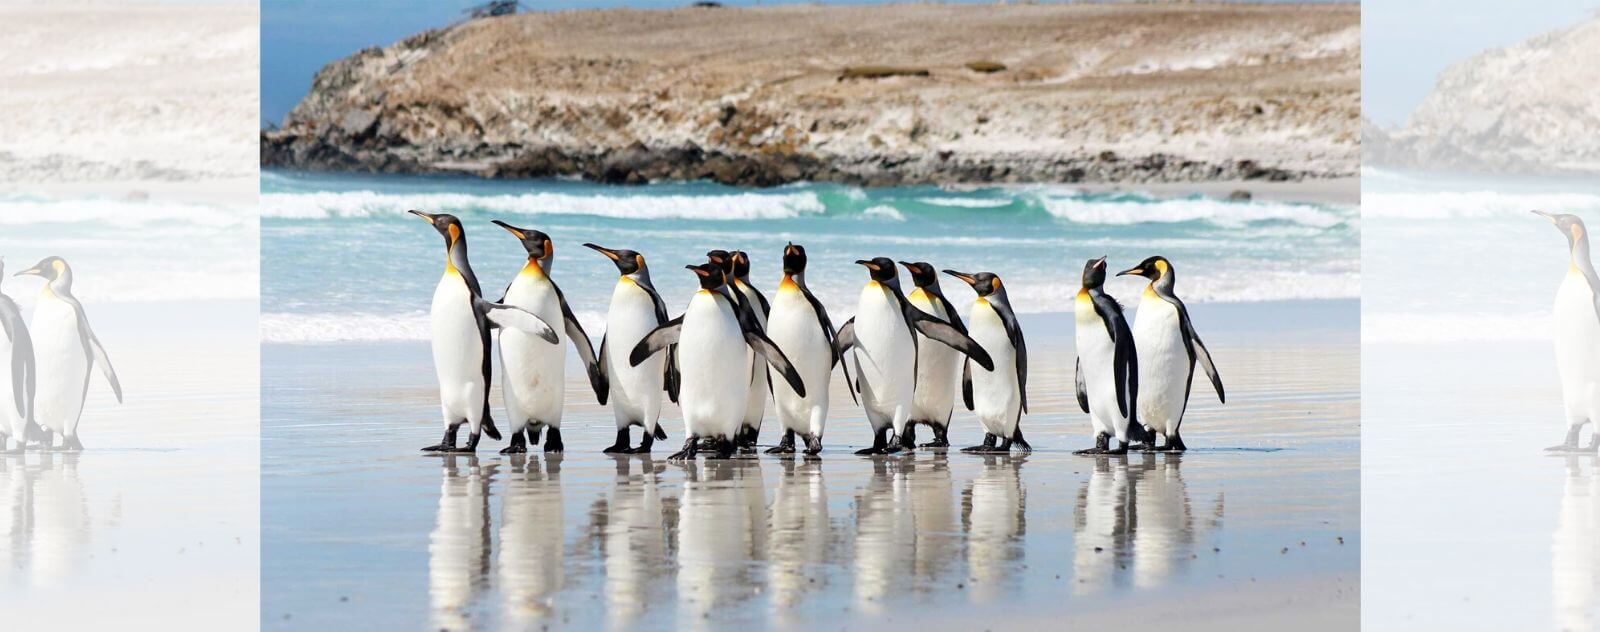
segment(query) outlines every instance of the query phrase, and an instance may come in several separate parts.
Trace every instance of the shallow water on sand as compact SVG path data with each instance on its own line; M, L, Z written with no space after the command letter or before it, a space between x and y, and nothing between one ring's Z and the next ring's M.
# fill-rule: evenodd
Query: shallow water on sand
M598 451L613 440L614 424L570 368L563 455L502 456L503 442L486 441L476 456L425 456L416 449L438 438L436 393L426 344L267 345L263 350L262 623L267 629L354 627L510 628L541 624L578 628L835 625L973 627L1000 611L1056 621L1155 603L1195 603L1195 594L1247 595L1257 609L1354 600L1360 547L1354 302L1320 302L1285 310L1321 313L1329 329L1312 331L1314 318L1285 318L1302 326L1297 335L1257 338L1260 327L1199 306L1196 319L1210 324L1232 403L1219 407L1209 392L1199 392L1184 436L1195 449L1184 455L1074 456L1070 450L1088 446L1087 424L1071 397L1070 319L1029 317L1023 326L1037 332L1033 411L1023 422L1037 451L1027 456L987 457L922 450L908 457L870 458L849 454L869 439L865 424L835 379L835 402L821 459L753 458L678 464L663 460L683 435L674 408L662 416L671 439L652 456L607 456ZM976 423L959 413L950 433L957 446L977 442ZM1334 620L1353 627L1354 605ZM769 425L762 443L777 439Z

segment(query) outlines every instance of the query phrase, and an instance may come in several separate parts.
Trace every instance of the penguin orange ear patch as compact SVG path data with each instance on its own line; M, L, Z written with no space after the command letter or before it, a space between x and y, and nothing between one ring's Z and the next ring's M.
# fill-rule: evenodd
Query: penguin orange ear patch
M1584 230L1582 225L1577 224L1573 224L1571 228L1571 232L1574 239L1582 239Z

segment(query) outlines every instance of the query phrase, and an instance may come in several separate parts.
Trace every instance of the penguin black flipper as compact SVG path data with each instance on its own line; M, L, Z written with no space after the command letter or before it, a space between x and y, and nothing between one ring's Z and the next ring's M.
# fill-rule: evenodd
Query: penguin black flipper
M832 350L832 365L841 365L842 353L837 344L837 332L834 328L826 309L808 288L803 284L799 284L802 294L813 309L823 329L824 335ZM859 404L853 381L850 375L848 363L842 363L845 380L853 402Z
M986 370L992 371L994 367L992 359L980 344L948 323L911 306L913 327L919 333L959 351L975 361Z
M1104 322L1114 346L1114 378L1117 394L1119 413L1130 421L1130 426L1135 424L1135 408L1132 404L1137 401L1137 386L1138 376L1136 351L1131 330L1123 314L1121 306L1115 299L1100 291L1091 291L1091 295L1096 312Z
M785 380L798 396L806 397L805 387L799 374L778 346L763 333L756 329L745 329L744 336L746 343L765 359L767 363L782 374Z
M1028 406L1027 401L1027 351L1022 331L1014 313L1006 300L991 300L990 304L1001 318L1009 339L1015 351L1015 359L1020 398L1020 410L1026 413Z
M676 345L673 345L668 348L664 371L664 385L670 401L673 403L678 403L681 383L676 361Z
M841 355L857 344L857 341L854 330L854 318L850 318L838 331L835 340L835 347L836 353Z
M586 368L588 376L599 403L604 404L607 398L608 384L595 354L589 338L571 309L560 288L552 280L551 285L555 292L562 311L565 331Z
M768 300L761 291L752 285L745 283L744 285L755 295L760 308L760 314L762 318L766 318L770 316L770 305Z
M1226 403L1226 397L1222 381L1209 352L1192 326L1187 310L1179 302L1180 321L1185 341L1191 360L1196 361L1206 373L1213 385L1219 397L1220 403Z
M1082 370L1082 362L1081 357L1076 360L1075 375L1075 379L1076 397L1081 410L1086 414L1090 413L1086 384Z
M945 313L949 315L949 324L963 333L969 333L961 319L958 312L953 305L943 294L936 285L931 285L923 290L936 299L942 306Z
M599 378L606 385L605 389L597 390L597 398L600 405L606 405L609 392L609 375L607 371L608 354L608 340L607 336L603 334L597 361Z
M671 402L677 404L679 392L679 377L676 367L676 351L675 346L668 349L667 359L664 365L663 384ZM648 275L641 275L633 281L650 296L653 303L658 324L663 324L670 321L664 301L654 287Z
M963 361L962 388L963 402L968 411L975 410L973 388L971 374L971 359L966 357Z
M492 302L475 295L474 304L476 308L492 327L496 327L516 330L539 337L552 344L559 342L559 338L553 328L537 315L522 308L501 303Z
M102 345L89 326L87 315L82 305L75 297L65 294L57 294L58 298L70 304L78 316L78 328L81 342L86 352L99 367L109 383L118 402L122 403L122 392L120 383L105 351Z
M34 355L31 344L31 340L17 305L8 297L0 294L0 325L3 325L5 334L12 344L11 371L13 400L19 415L31 423L31 412L34 390ZM25 441L26 437L18 438Z
M630 366L637 366L651 355L677 343L682 330L683 318L681 316L659 326L644 337L632 350L629 357Z

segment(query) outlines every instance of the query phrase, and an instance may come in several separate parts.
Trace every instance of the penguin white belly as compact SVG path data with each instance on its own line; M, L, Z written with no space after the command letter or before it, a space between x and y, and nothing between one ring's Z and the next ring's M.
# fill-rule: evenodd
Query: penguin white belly
M915 379L913 403L910 419L930 421L948 425L953 409L958 366L959 352L943 344L918 335L917 348L917 369ZM934 302L924 290L918 288L908 295L908 301L915 307L946 322L951 321L942 304Z
M679 402L688 432L692 436L731 438L743 420L750 381L748 373L748 347L731 305L727 301L708 291L702 290L694 296L684 316L679 339L679 362L681 377Z
M1087 294L1080 294L1076 307L1076 345L1090 408L1091 421L1095 432L1113 436L1120 441L1126 441L1127 419L1119 410L1115 380L1114 362L1115 346L1107 330L1105 322L1096 312Z
M464 421L472 422L472 432L477 432L487 387L482 367L484 347L472 305L473 297L462 276L448 271L437 286L431 309L432 349L440 391L441 406L447 426Z
M666 352L653 354L637 367L629 366L628 354L644 337L659 325L652 296L632 280L625 277L614 288L607 319L605 344L607 357L600 360L605 363L610 384L610 399L619 429L641 422L648 432L655 431L661 406Z
M506 410L510 418L510 431L514 433L530 423L542 423L559 429L563 408L567 343L563 312L554 286L541 273L524 270L508 289L504 303L522 308L537 315L553 328L558 339L555 344L518 330L500 329L500 352L502 367L502 387Z
M1177 431L1184 415L1192 369L1182 332L1180 315L1175 306L1158 296L1146 293L1139 306L1133 329L1139 365L1138 417L1141 423L1168 437Z
M916 351L914 337L908 329L898 303L886 288L874 282L868 284L861 293L855 318L856 356L862 402L874 431L891 424L897 435L902 432L914 397Z
M768 374L764 367L765 361L751 349L746 353L750 360L752 383L747 395L747 401L743 422L745 426L759 429L763 417L768 395ZM742 299L751 306L757 321L765 331L767 318L761 314L759 303L754 292L740 289ZM788 352L780 346L787 357Z
M72 305L51 295L42 295L36 306L30 329L34 345L38 377L36 385L35 418L40 425L56 434L68 437L76 436L76 429L82 409L87 388L88 373L91 365L78 325L79 315Z
M23 440L26 423L25 418L17 410L18 400L23 394L14 393L12 386L12 366L10 360L14 346L10 340L0 337L0 434L16 438L19 442ZM6 445L0 444L0 450L4 449Z
M773 300L767 334L784 353L799 374L808 394L802 398L780 377L770 376L778 418L782 428L803 435L813 434L820 437L823 432L829 400L829 385L832 369L832 351L815 310L796 285L786 283L781 285Z
M1593 294L1581 273L1574 271L1569 273L1558 292L1555 308L1556 343L1557 361L1569 425L1578 426L1589 421L1599 421L1591 418L1600 412L1600 320L1593 306Z
M1004 438L1013 436L1022 404L1016 369L1016 353L1002 318L986 300L979 299L972 308L968 334L990 355L996 370L990 371L974 364L971 369L974 411L986 432Z

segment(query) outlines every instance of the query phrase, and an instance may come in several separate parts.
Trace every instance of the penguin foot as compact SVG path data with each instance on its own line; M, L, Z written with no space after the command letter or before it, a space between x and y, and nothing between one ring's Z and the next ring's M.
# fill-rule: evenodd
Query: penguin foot
M1079 455L1097 455L1106 454L1107 452L1106 448L1096 447L1076 451L1072 454Z
M423 447L420 451L427 452L449 452L454 450L454 446L450 446L442 444Z
M881 448L873 447L869 447L854 452L855 455L867 456L883 454L883 450Z
M526 453L527 451L526 446L517 445L513 444L499 451L500 454L519 454Z
M779 445L769 448L763 452L766 454L793 454L795 450L794 446L787 446Z
M1132 451L1141 452L1150 452L1163 451L1157 447L1155 442L1153 440L1146 442L1136 442L1130 445L1129 449Z
M544 451L546 453L560 453L564 452L564 444L561 437L560 428L550 427L546 433L546 437Z
M822 451L822 444L820 436L805 436L806 449L803 453L809 456L814 456L818 454Z
M622 428L617 431L615 443L601 451L606 454L630 453L629 432L627 428ZM646 435L648 438L648 431Z
M691 460L695 457L699 439L693 436L691 436L686 439L683 449L676 453L668 457L668 461L678 461Z
M692 459L693 457L689 450L685 449L670 455L666 460L673 461L682 461Z
M921 444L917 447L926 448L948 448L949 446L947 441L934 440L927 443Z
M966 453L980 453L986 451L994 446L991 444L979 444L981 445L970 446L962 449L959 451Z

